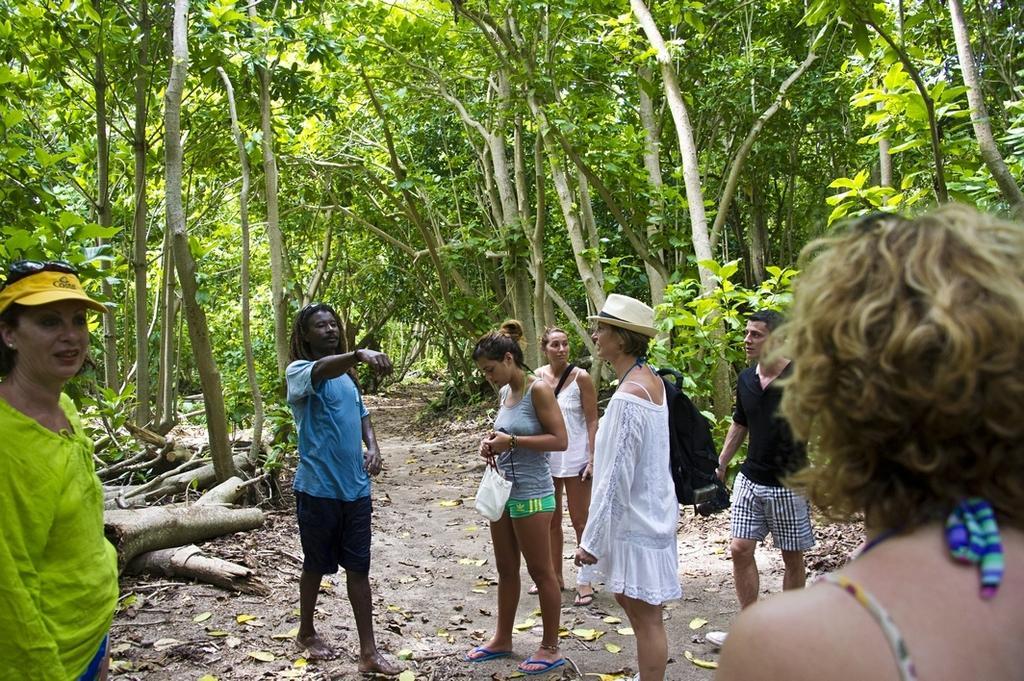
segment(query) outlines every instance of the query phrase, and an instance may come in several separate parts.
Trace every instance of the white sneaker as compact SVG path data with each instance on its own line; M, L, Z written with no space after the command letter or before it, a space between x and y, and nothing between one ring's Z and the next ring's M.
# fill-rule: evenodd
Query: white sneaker
M724 644L728 635L727 632L717 631L710 631L705 636L705 640L713 645L717 648L721 648Z

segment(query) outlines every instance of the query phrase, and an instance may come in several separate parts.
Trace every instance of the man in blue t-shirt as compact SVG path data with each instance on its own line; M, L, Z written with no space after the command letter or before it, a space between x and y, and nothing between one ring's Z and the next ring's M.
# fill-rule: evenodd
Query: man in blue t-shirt
M781 549L784 567L783 590L802 588L805 583L804 551L814 546L814 539L808 503L804 497L785 487L782 480L807 464L806 451L803 445L794 441L788 425L778 413L782 392L777 381L788 376L792 368L787 358L765 357L763 350L770 335L784 321L779 313L771 310L761 310L748 317L744 338L744 347L747 359L756 363L741 372L737 380L736 401L733 419L719 457L718 475L724 481L729 463L749 433L747 456L736 477L731 507L730 544L736 592L742 609L759 599L759 575L755 557L755 546L771 532L775 546ZM726 639L725 632L711 631L704 636L708 642L720 647Z
M348 372L361 361L380 375L392 371L391 360L383 353L365 349L342 353L339 317L330 306L316 302L302 309L295 321L291 342L291 361L286 370L287 398L298 427L299 461L294 482L299 531L304 554L303 571L300 580L300 624L297 640L311 658L333 659L338 653L317 634L314 624L314 612L323 575L336 573L340 565L346 572L347 593L352 607L360 642L359 671L394 676L401 671L379 653L375 642L369 573L371 534L371 495L370 478L381 471L381 457L369 416L358 388Z

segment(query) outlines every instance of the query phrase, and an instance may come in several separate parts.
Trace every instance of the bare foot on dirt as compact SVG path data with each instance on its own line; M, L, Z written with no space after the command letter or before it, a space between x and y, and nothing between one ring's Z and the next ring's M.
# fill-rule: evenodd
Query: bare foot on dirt
M331 660L337 657L338 653L317 634L306 636L298 636L296 639L298 645L305 650L306 658L314 660Z
M359 671L364 674L370 674L386 676L396 676L403 670L389 661L378 652L376 652L370 657L361 657L358 666Z

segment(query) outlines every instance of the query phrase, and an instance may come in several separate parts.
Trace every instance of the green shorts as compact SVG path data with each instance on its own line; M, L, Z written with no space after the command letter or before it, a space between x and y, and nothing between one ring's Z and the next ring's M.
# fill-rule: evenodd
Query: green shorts
M534 514L542 512L554 512L556 504L554 494L539 498L525 499L509 499L506 505L510 518L514 519L528 517Z

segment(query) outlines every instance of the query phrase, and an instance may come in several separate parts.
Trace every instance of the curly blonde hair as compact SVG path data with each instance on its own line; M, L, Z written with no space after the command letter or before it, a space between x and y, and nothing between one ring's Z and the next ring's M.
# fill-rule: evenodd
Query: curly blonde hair
M959 205L948 205L913 220L879 214L853 223L843 234L819 239L804 249L789 322L784 328L787 354L794 359L794 372L783 395L782 410L797 436L810 442L816 465L794 476L791 482L832 518L845 519L862 512L872 526L906 529L945 516L958 501L973 494L988 499L1002 521L1024 530L1024 228Z

